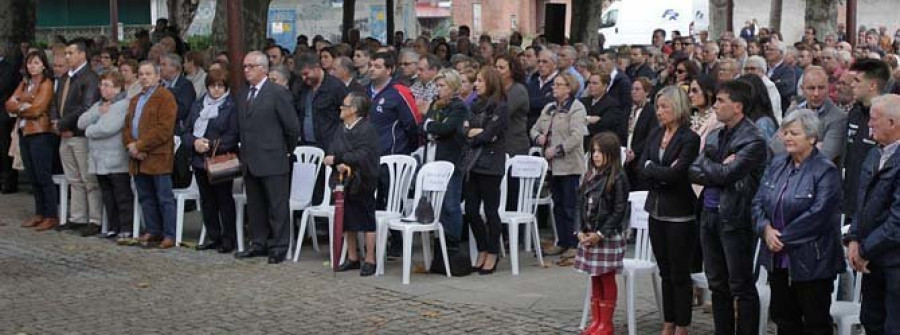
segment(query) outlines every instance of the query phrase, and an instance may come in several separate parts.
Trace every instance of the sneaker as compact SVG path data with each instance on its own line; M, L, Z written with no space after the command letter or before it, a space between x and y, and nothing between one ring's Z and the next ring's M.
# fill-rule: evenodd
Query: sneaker
M105 234L101 232L98 236L99 237L107 239L111 239L119 237L118 236L118 232L114 231L109 231L105 233Z

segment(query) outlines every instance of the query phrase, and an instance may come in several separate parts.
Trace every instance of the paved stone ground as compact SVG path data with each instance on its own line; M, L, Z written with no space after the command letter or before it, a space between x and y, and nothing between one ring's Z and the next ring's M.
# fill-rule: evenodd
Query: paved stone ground
M228 255L177 248L164 251L119 246L97 238L83 238L56 232L39 233L17 227L33 206L29 194L0 197L0 334L152 334L156 333L197 334L257 334L280 333L322 334L367 333L382 334L569 334L577 332L585 279L569 269L537 267L533 258L522 254L522 275L510 276L508 261L503 260L497 274L490 276L472 276L460 278L413 274L411 285L400 285L400 262L389 262L385 277L360 278L355 272L335 275L321 263L328 257L304 248L301 262L270 266L263 260L239 261ZM660 325L649 280L639 280L637 294L638 334L657 333ZM692 333L711 334L711 316L695 309ZM624 321L624 294L620 293L616 317L619 334L627 333ZM199 216L193 212L188 217L188 236L197 236Z

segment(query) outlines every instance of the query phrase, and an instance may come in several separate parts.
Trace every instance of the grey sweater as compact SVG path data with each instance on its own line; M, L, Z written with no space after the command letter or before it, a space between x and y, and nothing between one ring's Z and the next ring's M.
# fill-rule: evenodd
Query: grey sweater
M530 106L528 92L525 86L520 83L515 83L506 91L508 110L508 128L506 132L506 151L510 156L519 155L527 155L531 144L528 137L527 120Z
M101 116L99 110L102 100L91 106L89 110L84 113L79 117L77 127L85 131L85 136L88 140L89 158L89 173L100 175L105 175L119 173L128 173L128 155L122 140L122 132L130 100L125 99L125 91L114 99L114 103L110 105L107 113Z

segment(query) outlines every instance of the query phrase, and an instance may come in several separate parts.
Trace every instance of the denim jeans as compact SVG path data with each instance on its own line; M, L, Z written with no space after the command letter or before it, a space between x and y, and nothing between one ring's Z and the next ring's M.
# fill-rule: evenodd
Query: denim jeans
M558 235L558 247L573 248L577 247L577 239L574 233L574 221L576 206L576 199L578 192L579 175L566 175L562 176L552 176L550 181L551 193L554 204L554 217Z
M174 240L176 227L176 206L172 188L172 182L171 175L149 175L139 174L134 176L134 180L143 214L143 220L148 233L154 236L163 236Z
M753 253L757 239L749 224L745 227L732 227L722 221L719 213L703 211L701 215L701 242L703 249L704 264L709 286L712 293L713 313L715 329L715 334L731 334L754 335L758 333L759 313L759 299L754 278ZM735 314L735 300L737 309Z
M56 151L57 141L55 136L50 133L45 133L23 136L20 130L19 135L20 150L25 170L31 183L34 195L35 205L35 214L40 215L46 218L57 218L59 213L58 210L58 199L57 191L52 179L53 164L57 150Z

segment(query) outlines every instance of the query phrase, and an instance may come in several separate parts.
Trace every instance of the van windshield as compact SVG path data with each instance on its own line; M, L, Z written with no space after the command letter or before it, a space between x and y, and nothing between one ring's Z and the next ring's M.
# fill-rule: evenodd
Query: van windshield
M600 28L612 27L616 25L618 14L618 9L612 9L603 14L601 21Z

